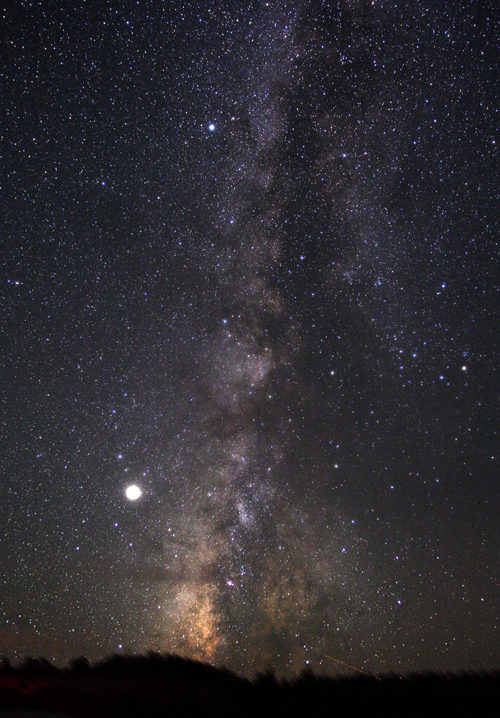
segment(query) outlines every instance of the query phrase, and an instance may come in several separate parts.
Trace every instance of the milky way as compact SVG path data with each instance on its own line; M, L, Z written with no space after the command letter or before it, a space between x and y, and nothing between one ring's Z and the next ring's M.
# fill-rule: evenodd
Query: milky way
M365 585L360 581L356 600L348 588L358 565L343 567L340 558L346 532L345 519L334 510L329 518L323 507L302 506L282 474L290 448L298 433L295 416L308 389L295 370L301 353L301 319L290 315L290 302L274 279L272 270L281 262L288 215L294 217L302 158L294 157L291 148L312 132L299 126L294 107L306 74L298 64L316 51L320 38L298 41L294 13L284 10L272 19L272 36L267 29L253 45L251 68L244 90L239 89L239 105L221 125L211 124L230 146L222 153L215 134L207 161L221 153L214 199L209 204L214 241L211 246L226 259L223 268L217 263L212 288L220 312L195 356L203 408L194 426L195 441L183 442L182 455L189 446L189 489L183 489L183 506L169 526L163 546L166 575L174 574L174 587L168 579L160 588L158 624L170 632L168 645L199 658L225 660L247 670L256 664L282 664L296 668L310 655L320 656L329 648L342 649L343 633L363 603ZM324 107L308 106L308 125L312 120L316 142L322 147L321 124Z
M3 536L1 559L7 566L1 635L8 656L42 653L60 662L80 652L96 658L112 651L171 651L251 674L269 664L288 676L306 667L335 672L342 661L370 671L493 667L498 661L498 517L498 241L494 233L498 209L497 123L493 15L484 8L346 1L336 3L210 3L169 6L108 3L102 10L64 4L8 11L6 35L11 59L4 77L7 110L2 283L3 454L1 459Z

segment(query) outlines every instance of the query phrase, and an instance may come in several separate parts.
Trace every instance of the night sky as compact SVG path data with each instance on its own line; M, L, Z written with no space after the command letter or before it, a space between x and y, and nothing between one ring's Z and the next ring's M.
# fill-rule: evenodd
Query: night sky
M334 674L342 661L366 671L489 669L500 665L500 466L499 55L498 13L489 2L413 1L116 1L9 2L2 12L0 310L0 652L17 661L30 654L63 663L82 653L93 661L114 652L171 651L250 675L271 663L279 674L292 675L305 667ZM131 484L141 496L125 496Z

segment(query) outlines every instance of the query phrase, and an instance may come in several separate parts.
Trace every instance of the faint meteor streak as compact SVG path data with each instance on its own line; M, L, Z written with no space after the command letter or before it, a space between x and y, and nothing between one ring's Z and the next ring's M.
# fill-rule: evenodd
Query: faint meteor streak
M382 679L376 676L375 676L371 673L364 671L361 669L357 668L338 659L336 659L332 657L327 654L324 654L326 657L340 664L353 670L363 674L371 677L379 681L383 680Z

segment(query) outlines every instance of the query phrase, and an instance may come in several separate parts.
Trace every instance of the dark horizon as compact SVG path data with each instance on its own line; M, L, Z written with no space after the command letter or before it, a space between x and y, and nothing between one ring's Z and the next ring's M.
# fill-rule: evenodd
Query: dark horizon
M495 710L500 684L500 672L441 674L426 673L403 676L393 674L376 677L367 675L329 677L316 675L308 668L289 680L277 678L270 668L249 680L238 676L225 669L216 669L207 664L168 655L150 655L146 657L126 657L114 655L94 666L79 658L67 670L58 670L45 661L28 660L16 670L4 663L0 668L0 707L1 715L35 716L37 711L49 711L46 718L71 714L77 718L105 718L130 716L195 715L223 716L228 715L298 716L309 715L349 715L363 711L382 711L384 715L400 715L403 709L406 716L441 715L445 712L459 716L474 713L488 715Z
M500 669L496 668L476 671L433 671L429 670L402 672L398 673L390 671L373 674L351 665L339 662L337 673L327 672L315 672L308 666L304 666L301 671L293 675L280 675L273 665L269 664L251 675L243 675L222 665L215 665L207 661L195 659L175 653L149 651L142 653L118 653L110 654L93 661L82 655L73 656L65 665L58 665L45 657L27 655L17 662L13 662L6 655L0 655L0 678L4 677L15 676L29 682L39 679L67 675L81 676L126 677L141 679L149 674L161 679L163 675L173 676L177 671L205 676L204 681L210 683L210 676L221 678L234 679L242 684L266 683L287 686L306 680L355 683L357 679L361 681L381 681L435 679L459 680L463 678L478 679L485 678L500 679Z
M336 2L305 1L88 3L16 1L4 9L3 43L7 53L0 80L3 103L0 260L0 559L4 574L0 607L0 652L16 662L28 655L43 655L61 665L80 653L94 661L114 653L175 652L250 676L272 664L280 675L331 671L333 658L368 672L481 671L500 667L499 354L500 345L498 14L492 3L340 0Z

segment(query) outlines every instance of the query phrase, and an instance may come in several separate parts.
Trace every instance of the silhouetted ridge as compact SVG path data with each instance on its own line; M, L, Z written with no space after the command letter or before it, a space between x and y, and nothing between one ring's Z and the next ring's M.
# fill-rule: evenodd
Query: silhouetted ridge
M113 655L92 665L83 656L74 659L68 668L58 669L45 659L27 658L15 668L6 658L0 663L0 718L5 711L44 711L81 718L136 717L145 718L188 716L301 716L350 716L381 714L387 716L423 717L438 716L484 716L497 714L500 696L500 672L448 674L424 673L404 676L389 675L376 678L369 675L337 678L318 676L308 669L292 680L278 679L271 667L256 675L253 681L238 676L228 670L174 655L150 653L146 656L125 656Z

